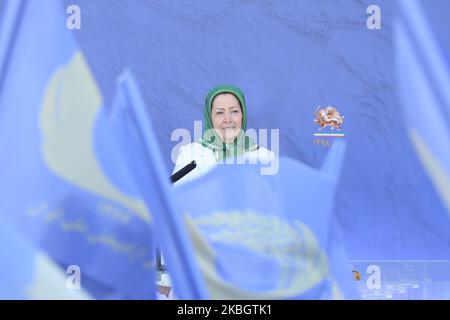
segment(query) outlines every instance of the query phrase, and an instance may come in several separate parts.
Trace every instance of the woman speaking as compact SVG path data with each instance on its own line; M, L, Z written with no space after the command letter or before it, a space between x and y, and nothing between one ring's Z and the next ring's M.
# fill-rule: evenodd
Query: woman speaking
M173 173L176 172L195 160L197 166L176 183L186 182L204 174L213 168L217 163L231 163L238 157L244 157L245 161L252 163L259 161L264 162L269 162L275 156L272 152L265 148L257 145L250 137L246 136L245 132L247 128L247 110L244 95L240 89L231 85L221 85L211 89L205 100L202 138L197 141L181 147Z

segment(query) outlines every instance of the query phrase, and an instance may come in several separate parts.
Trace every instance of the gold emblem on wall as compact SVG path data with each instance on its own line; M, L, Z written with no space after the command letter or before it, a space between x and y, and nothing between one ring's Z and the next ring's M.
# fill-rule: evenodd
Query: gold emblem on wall
M319 131L329 126L332 130L336 129L337 131L341 131L341 128L344 121L344 116L340 115L339 111L334 107L329 106L325 108L319 106L316 110L314 118L314 122L319 126Z
M345 133L343 131L342 126L344 122L344 117L336 108L329 105L328 107L324 107L318 106L315 111L314 116L315 131L314 136L314 145L321 145L329 148L332 144L330 138L338 138L345 137Z

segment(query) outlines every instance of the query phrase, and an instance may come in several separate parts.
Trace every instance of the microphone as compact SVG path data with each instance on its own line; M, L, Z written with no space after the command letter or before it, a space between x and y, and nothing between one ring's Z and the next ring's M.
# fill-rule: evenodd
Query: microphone
M171 176L170 175L170 180L173 184L182 178L194 169L195 169L197 165L194 159L193 161L175 173ZM159 246L155 249L156 251L156 270L159 272L166 272L167 270L166 266L162 264L161 251L160 247Z
M196 168L197 165L194 159L193 161L178 171L173 174L170 178L170 181L173 183L177 182L179 180Z

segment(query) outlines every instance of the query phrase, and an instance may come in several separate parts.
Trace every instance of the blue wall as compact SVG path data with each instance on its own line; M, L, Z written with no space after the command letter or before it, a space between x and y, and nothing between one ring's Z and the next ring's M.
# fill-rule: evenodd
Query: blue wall
M149 114L157 131L161 151L167 164L167 175L173 169L169 154L176 143L169 140L172 131L177 128L193 129L193 121L202 119L203 100L207 90L219 83L234 83L246 93L249 111L249 128L280 128L280 153L305 162L313 166L319 166L328 148L313 144L314 125L312 119L317 105L334 105L345 117L344 129L348 146L346 159L336 201L337 214L345 229L345 237L351 259L449 259L450 233L446 226L435 222L434 216L446 214L429 180L417 159L406 135L402 114L396 95L393 54L392 31L395 15L395 2L391 0L371 0L201 1L196 0L126 1L74 0L67 3L80 5L82 13L82 30L75 31L107 101L111 100L114 90L114 79L126 66L135 73L145 97ZM450 1L423 1L434 28L445 41L442 47L449 53L449 24L444 14L450 11ZM382 30L368 30L366 26L366 8L375 2L382 9Z

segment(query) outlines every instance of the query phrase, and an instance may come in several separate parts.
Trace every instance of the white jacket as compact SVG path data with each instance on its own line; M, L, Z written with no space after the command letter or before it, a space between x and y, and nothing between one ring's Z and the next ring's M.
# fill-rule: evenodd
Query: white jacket
M195 160L197 165L195 169L190 172L185 176L176 182L175 184L183 183L194 179L205 174L215 167L218 161L219 157L217 153L210 149L201 145L200 143L194 142L180 148L173 174L179 170L194 160ZM270 163L274 158L274 153L263 147L259 146L257 150L246 152L244 155L245 163L254 163L259 162L263 164Z

